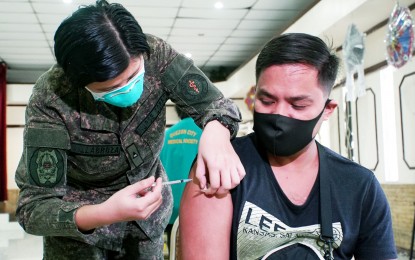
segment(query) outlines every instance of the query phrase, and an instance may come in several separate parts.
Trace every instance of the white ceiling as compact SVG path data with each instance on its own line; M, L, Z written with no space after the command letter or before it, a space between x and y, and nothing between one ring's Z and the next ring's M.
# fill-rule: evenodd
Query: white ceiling
M227 68L229 72L245 63L254 56L265 43L274 36L282 32L319 1L315 0L222 0L224 7L218 10L214 8L215 0L119 0L136 18L142 27L144 32L156 35L168 41L174 48L183 53L191 53L194 61L203 71L208 72L221 66ZM53 37L56 29L62 20L75 10L79 5L92 4L94 0L73 0L73 4L66 4L61 0L0 0L0 56L8 65L10 73L9 82L29 81L31 71L43 72L55 63L53 52Z

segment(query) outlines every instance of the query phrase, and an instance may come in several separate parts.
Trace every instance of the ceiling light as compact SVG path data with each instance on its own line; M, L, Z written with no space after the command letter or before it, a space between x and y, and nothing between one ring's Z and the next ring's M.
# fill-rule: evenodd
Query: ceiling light
M214 6L216 9L222 9L224 6L222 2L216 2Z
M64 0L62 1L66 4L70 4L74 1L70 0Z

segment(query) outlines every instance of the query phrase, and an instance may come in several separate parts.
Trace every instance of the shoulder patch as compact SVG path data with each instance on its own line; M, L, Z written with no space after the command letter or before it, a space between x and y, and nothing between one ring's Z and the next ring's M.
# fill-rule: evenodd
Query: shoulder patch
M58 149L42 148L32 150L31 154L28 155L29 160L28 171L30 176L30 180L32 184L42 187L46 187L49 188L54 187L60 183L64 174L64 165L65 163L63 157Z
M195 74L188 74L183 77L179 82L179 86L183 95L184 98L188 100L192 100L196 99L203 98L205 97L208 91L208 83L207 81L202 75L194 73Z

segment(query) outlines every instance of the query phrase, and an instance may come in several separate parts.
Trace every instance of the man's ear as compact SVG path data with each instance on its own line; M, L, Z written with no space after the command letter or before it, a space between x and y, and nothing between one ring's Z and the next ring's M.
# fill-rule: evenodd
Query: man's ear
M338 105L337 101L333 100L330 100L326 105L323 115L323 120L328 120L328 119L337 107Z

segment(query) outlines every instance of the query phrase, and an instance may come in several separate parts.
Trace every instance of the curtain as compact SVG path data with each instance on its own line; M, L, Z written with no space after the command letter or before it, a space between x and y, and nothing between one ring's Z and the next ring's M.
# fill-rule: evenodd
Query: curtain
M7 201L7 168L6 147L6 79L7 65L0 60L0 201Z

